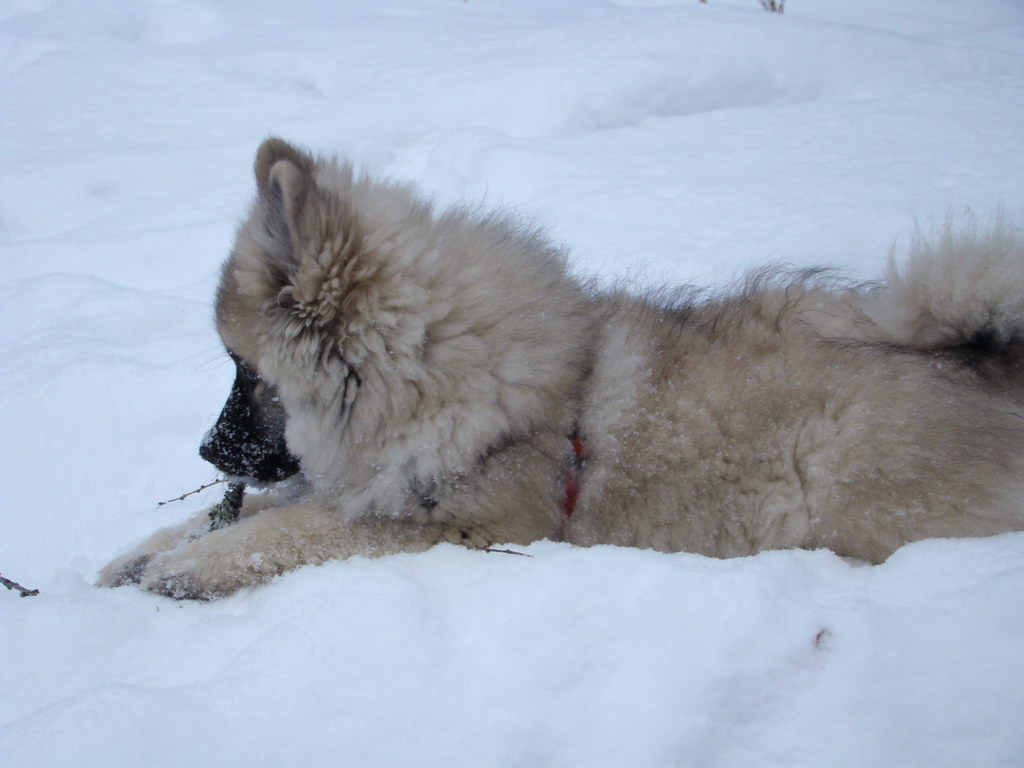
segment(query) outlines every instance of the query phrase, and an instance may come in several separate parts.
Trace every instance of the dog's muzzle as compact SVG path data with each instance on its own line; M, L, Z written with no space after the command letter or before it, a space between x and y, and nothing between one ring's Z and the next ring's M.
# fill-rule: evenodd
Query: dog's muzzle
M244 363L236 360L237 374L231 392L217 421L204 437L199 448L199 455L228 476L268 483L281 481L297 473L300 468L299 460L288 450L284 436L285 412L275 398L263 403L255 401L254 395L259 379Z

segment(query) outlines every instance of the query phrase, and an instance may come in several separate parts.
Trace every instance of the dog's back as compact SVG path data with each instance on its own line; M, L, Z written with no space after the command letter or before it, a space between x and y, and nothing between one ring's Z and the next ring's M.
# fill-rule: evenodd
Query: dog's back
M984 535L1024 528L1024 393L1020 361L1024 328L1024 247L1019 234L1006 223L984 230L947 230L935 244L920 239L904 267L891 266L885 286L841 286L826 276L760 273L749 280L744 290L726 298L689 300L667 310L625 295L610 296L598 359L581 421L591 455L569 536L579 543L609 542L730 557L783 547L822 547L878 563L904 542L930 537Z

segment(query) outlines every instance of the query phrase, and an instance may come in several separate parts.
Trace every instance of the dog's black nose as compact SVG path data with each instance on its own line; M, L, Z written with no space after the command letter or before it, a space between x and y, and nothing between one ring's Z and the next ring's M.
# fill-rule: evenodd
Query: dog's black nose
M264 440L257 434L248 434L219 419L217 423L206 435L199 448L199 455L228 476L254 479L259 482L270 483L283 480L297 473L300 468L299 462L286 448L283 440Z
M238 370L232 390L216 423L205 436L199 448L199 455L229 476L252 479L264 483L278 482L296 474L300 468L299 460L288 450L284 436L285 414L273 398L269 400L269 405L258 403L254 397L255 387L259 380L242 362L236 362Z

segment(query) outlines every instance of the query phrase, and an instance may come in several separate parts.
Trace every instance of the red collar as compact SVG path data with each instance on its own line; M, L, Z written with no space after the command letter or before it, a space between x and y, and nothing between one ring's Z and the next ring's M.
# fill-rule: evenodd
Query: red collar
M572 454L570 467L565 474L564 486L563 509L566 523L574 512L580 491L580 484L582 473L589 455L588 449L585 442L577 428L569 437L572 447Z

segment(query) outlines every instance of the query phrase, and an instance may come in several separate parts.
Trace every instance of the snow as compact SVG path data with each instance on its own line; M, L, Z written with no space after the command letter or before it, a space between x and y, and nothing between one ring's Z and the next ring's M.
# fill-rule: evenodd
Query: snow
M765 13L756 0L372 0L267 2L8 0L0 9L0 231L0 572L42 592L31 599L0 591L0 763L10 768L101 765L412 766L1024 766L1024 535L911 544L878 567L857 566L826 552L775 552L729 561L601 547L585 550L544 542L523 549L531 558L442 547L423 554L329 563L213 604L178 603L130 589L94 589L96 570L132 542L220 498L218 491L157 507L214 476L195 451L226 396L233 374L209 320L218 267L252 191L251 162L257 143L271 133L350 157L367 170L417 183L440 202L506 207L534 219L571 249L578 273L648 285L682 281L719 284L764 261L839 265L857 278L873 278L916 229L971 209L985 216L1001 205L1019 217L1024 166L1024 8L1014 0L789 0L785 15Z

